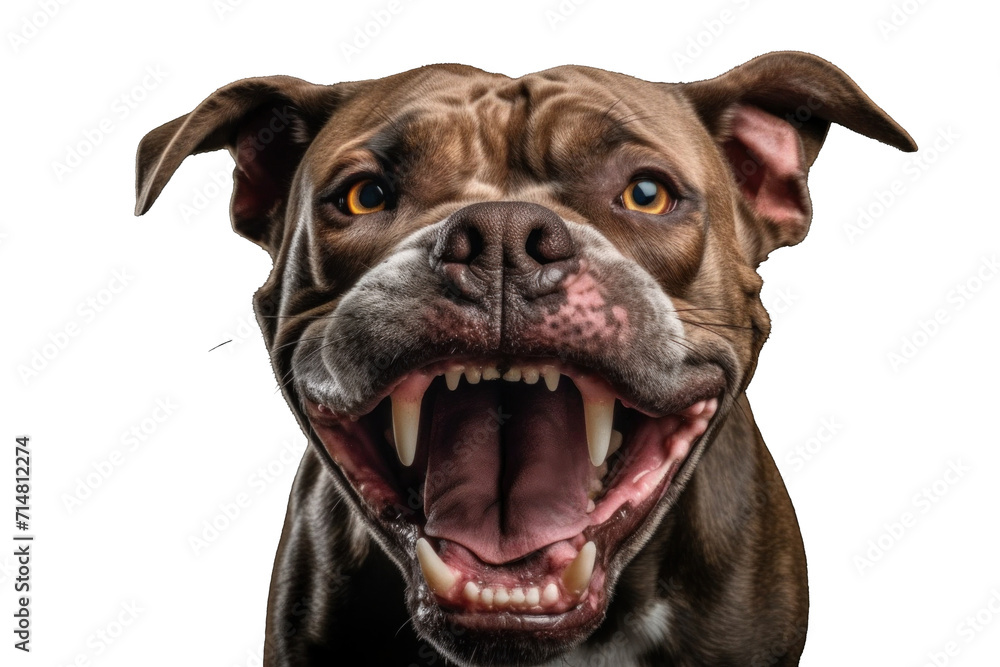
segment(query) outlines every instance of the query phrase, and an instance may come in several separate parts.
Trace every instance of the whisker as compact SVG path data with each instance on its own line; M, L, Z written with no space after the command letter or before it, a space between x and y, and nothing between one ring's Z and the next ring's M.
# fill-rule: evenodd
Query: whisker
M345 335L329 340L324 344L319 346L308 354L301 362L309 361L317 354L332 345L338 344L347 338L346 333ZM275 390L276 392L280 391L291 382L293 378L289 377L294 373L294 368L290 368L279 380L278 384ZM282 347L294 344L300 341L292 341L282 346ZM325 337L311 337L312 340L321 340L325 338Z
M734 309L722 307L699 307L695 308L673 308L674 312L685 312L708 311L737 312Z
M677 318L682 322L698 326L700 325L707 326L714 326L726 328L736 329L753 330L752 326L739 325L733 324L713 322L695 321L682 318Z

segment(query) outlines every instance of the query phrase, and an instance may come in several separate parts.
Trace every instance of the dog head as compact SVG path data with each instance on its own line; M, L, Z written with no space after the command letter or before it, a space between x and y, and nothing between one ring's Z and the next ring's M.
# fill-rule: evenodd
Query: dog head
M687 84L652 83L598 69L562 67L514 79L458 65L429 66L382 79L322 86L287 77L248 78L220 89L190 113L148 133L138 149L137 214L146 212L186 155L227 148L236 162L231 210L234 229L271 253L275 268L255 297L255 307L284 396L328 466L332 482L406 578L408 608L419 633L459 662L540 662L580 642L600 625L621 574L670 509L712 437L749 381L769 328L756 269L772 249L801 242L812 218L805 178L833 122L906 151L914 142L839 69L807 53L771 53L714 79Z

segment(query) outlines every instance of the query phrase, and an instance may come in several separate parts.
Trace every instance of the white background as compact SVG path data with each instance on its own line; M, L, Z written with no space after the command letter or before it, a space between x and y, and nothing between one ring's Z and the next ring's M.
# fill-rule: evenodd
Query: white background
M615 1L470 3L402 0L390 23L349 59L343 51L386 0L345 3L187 0L160 4L102 0L49 5L36 0L7 0L2 15L3 136L0 277L3 307L0 442L0 663L7 665L254 665L262 642L268 580L294 467L304 440L276 388L249 300L269 271L267 254L231 232L227 214L232 161L224 152L187 159L149 214L133 218L134 151L145 132L190 110L219 86L250 75L289 74L320 83L378 77L428 63L458 61L515 76L568 62L597 66L659 82L707 79L768 50L795 49L817 53L841 67L921 144L914 157L834 126L810 176L815 215L811 234L801 246L777 251L761 269L775 326L749 393L758 423L789 487L801 524L810 566L811 620L803 665L926 665L995 665L1000 652L1000 522L997 517L1000 464L995 427L999 280L988 262L1000 252L996 195L997 9L995 3L851 1L809 4L779 0L664 3ZM32 436L32 653L13 650L13 437ZM189 542L242 493L250 499L237 518L196 554ZM68 173L56 170L80 144L87 153ZM861 208L875 211L866 230L856 226ZM159 424L157 400L177 407ZM879 204L896 180L900 193L881 210ZM904 339L918 346L901 365ZM146 430L134 450L125 433ZM916 497L926 488L938 491L933 503ZM911 526L889 530L909 513Z

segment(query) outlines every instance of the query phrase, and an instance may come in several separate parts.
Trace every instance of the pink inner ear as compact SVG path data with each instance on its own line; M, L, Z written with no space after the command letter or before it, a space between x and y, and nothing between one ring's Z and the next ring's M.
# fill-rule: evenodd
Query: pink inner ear
M740 105L735 108L731 121L731 138L723 145L738 183L753 210L763 217L783 226L788 224L792 237L805 232L804 226L808 223L810 206L805 188L805 172L799 138L792 126L783 120L753 106Z
M279 196L277 185L263 154L269 147L274 152L276 147L262 145L257 137L259 128L254 124L250 124L249 128L244 128L238 135L236 142L236 169L232 207L233 215L238 220L251 220L266 214Z

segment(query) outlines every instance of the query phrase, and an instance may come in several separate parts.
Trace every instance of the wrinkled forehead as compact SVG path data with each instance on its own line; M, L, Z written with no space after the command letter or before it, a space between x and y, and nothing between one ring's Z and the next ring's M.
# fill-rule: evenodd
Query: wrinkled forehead
M316 138L314 176L321 180L353 161L363 161L366 153L388 163L432 161L441 169L463 173L473 166L477 179L500 182L526 175L550 179L613 152L627 149L652 152L678 165L697 188L702 167L698 160L710 138L682 96L669 84L652 83L620 74L576 66L559 67L513 79L462 65L429 66L390 77L353 84L359 87Z

